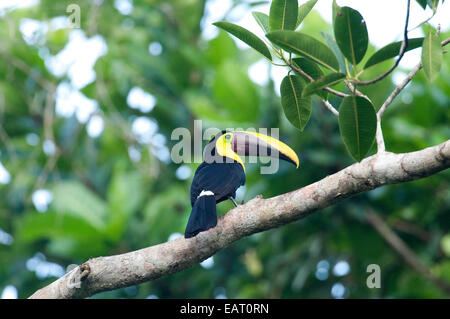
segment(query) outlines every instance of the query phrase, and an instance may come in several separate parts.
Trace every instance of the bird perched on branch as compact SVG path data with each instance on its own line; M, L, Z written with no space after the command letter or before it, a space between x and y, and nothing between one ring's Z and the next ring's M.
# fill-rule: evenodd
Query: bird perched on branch
M195 237L199 232L207 230L216 226L217 222L216 204L228 199L230 199L236 207L237 205L235 201L236 191L240 186L245 184L245 166L240 156L267 156L284 160L292 163L298 167L299 163L298 157L292 149L281 141L265 135L257 133L245 131L222 131L213 138L206 146L204 152L204 161L196 170L191 186L190 192L192 209L185 232L185 238Z

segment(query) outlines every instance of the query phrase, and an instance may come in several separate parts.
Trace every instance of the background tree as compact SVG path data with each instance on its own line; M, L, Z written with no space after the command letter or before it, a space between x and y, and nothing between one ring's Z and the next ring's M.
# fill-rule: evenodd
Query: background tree
M247 69L263 57L277 59L266 46L271 58L259 43L249 43L255 50L240 50L225 31L210 40L204 39L206 2L187 1L77 1L82 13L81 29L70 29L64 24L67 6L74 1L42 1L28 8L2 11L0 23L0 162L0 259L0 289L15 287L20 297L27 297L64 274L67 266L82 263L91 257L119 254L164 242L183 232L190 212L188 189L196 164L176 165L170 161L171 133L175 127L187 127L194 131L193 119L202 119L208 127L279 127L282 139L300 153L303 166L295 172L283 164L278 174L261 177L256 164L247 167L247 185L242 196L246 201L261 193L267 198L300 188L341 170L356 161L375 153L376 113L394 88L390 73L372 85L360 86L384 73L394 64L390 58L374 65L357 78L355 70L361 71L376 51L368 42L355 47L368 47L360 52L348 51L349 32L335 20L333 29L312 8L317 1L301 2L304 21L297 17L280 24L275 17L282 1L273 1L267 26L264 15L255 14L255 18L270 31L268 37L281 58L290 77L281 83L281 102L273 80L259 85L250 80ZM247 237L220 251L202 264L148 283L99 294L95 297L278 297L416 297L448 297L450 241L447 213L450 206L448 170L432 177L396 186L385 186L331 206L299 222ZM449 140L450 88L448 59L444 58L438 72L436 31L423 24L425 38L430 39L421 52L432 54L432 63L416 74L412 83L394 100L382 119L386 150L397 153L411 152ZM348 95L357 95L354 86L371 100L368 110L372 114L368 138L354 142L345 139L345 118L336 117ZM300 47L290 51L285 43L295 43L291 33L276 30L296 29L301 22L300 31L313 37L313 47L329 46L336 60L314 56L310 60L300 59ZM218 26L240 37L242 30L228 24L235 8L258 12L258 4L236 1ZM399 59L405 49L423 46L423 41L404 38L377 56ZM328 76L309 86L306 106L298 123L292 116L297 108L292 95L323 74ZM367 289L367 264L380 264L383 276L382 289ZM335 5L335 17L353 19L358 13ZM438 11L437 1L417 1L423 5ZM439 42L449 38L448 30L440 30ZM230 203L219 204L222 214L232 208ZM364 28L360 25L358 39L364 38Z

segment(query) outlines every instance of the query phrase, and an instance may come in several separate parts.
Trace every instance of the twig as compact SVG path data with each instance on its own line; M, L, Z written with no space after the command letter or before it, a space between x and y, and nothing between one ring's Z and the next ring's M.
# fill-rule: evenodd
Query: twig
M406 78L397 86L383 104L380 108L377 114L377 115L380 119L387 108L404 88L419 71L422 67L422 63L421 62L415 66L410 72Z
M305 72L299 68L297 68L294 64L289 61L287 61L281 54L281 56L285 62L286 62L289 67L300 75L306 78L306 79L311 82L315 80ZM326 100L325 99L321 99L321 100L328 110L329 109L334 115L338 116L339 112ZM325 88L324 90L341 97L345 97L349 95L336 91L330 88Z
M290 63L287 61L285 61L288 65L290 67L296 72L307 79L308 81L313 82L314 80L314 79L302 70L291 63ZM349 96L348 94L338 91L334 90L330 88L327 87L322 90L324 90L339 97L340 97L344 98Z
M407 5L407 11L405 24L404 31L404 38L401 45L398 58L392 67L384 73L375 78L371 80L363 81L352 81L354 85L364 86L376 83L376 82L380 81L386 77L398 66L404 55L406 51L408 44L408 28L410 12L410 0L408 0Z
M98 71L97 78L97 85L99 96L101 100L104 104L108 110L111 116L112 122L120 128L117 131L128 144L133 145L135 141L131 132L130 131L128 123L126 122L117 109L108 92L107 87L104 81L103 73Z
M13 160L15 160L17 157L16 151L15 150L11 143L9 141L9 137L6 131L3 127L0 121L0 140L5 146L7 151L10 155Z
M409 30L409 32L410 32L416 29L429 22L436 14L437 10L433 10L432 15L414 27Z
M423 67L421 62L415 66L410 72L404 80L396 87L385 101L380 108L377 113L377 129L376 136L377 148L377 152L380 153L385 151L385 145L382 131L381 126L381 119L383 115L387 108L412 79L420 70ZM450 38L448 38L440 43L442 47L450 43Z
M281 49L279 50L275 48L272 44L270 44L280 59L281 59L287 64L285 65L291 68L291 69L300 75L306 78L309 82L313 82L315 80L300 68L296 67L292 62L291 56L291 52L289 58L290 59L286 59ZM328 110L330 110L335 116L339 116L339 112L327 101L328 100L322 99L321 100ZM349 95L332 89L327 87L322 90L324 90L335 95L343 98L349 96Z
M27 64L21 60L14 57L3 51L2 52L3 56L16 68L27 74L30 77L46 91L46 101L43 116L44 140L51 141L55 147L54 153L50 155L41 173L36 180L31 193L44 185L50 173L56 165L60 155L60 151L55 140L53 130L54 108L54 101L56 89L56 85L36 72Z
M324 104L334 115L339 116L339 112L332 106L330 102L324 99L321 99L321 100Z
M9 136L3 126L3 122L4 120L3 115L6 108L5 106L6 104L5 97L2 91L0 91L0 140L2 141L5 146L7 151L10 155L13 160L15 160L17 156L16 152L13 145L9 142Z
M45 140L49 140L55 144L56 145L53 131L54 113L54 102L56 90L55 86L51 85L48 90L46 98L46 102L44 110L43 120L44 130L44 138Z
M422 63L419 63L397 87L393 91L385 101L382 105L377 113L377 126L376 133L377 153L385 152L385 145L384 138L381 126L381 119L384 113L388 106L392 103L395 98L406 86L422 67Z
M377 118L376 135L375 137L377 145L377 155L386 151L384 139L384 137L381 126L381 118L377 113Z
M32 189L31 195L36 190L40 188L44 185L47 180L49 175L55 167L60 156L61 151L57 145L54 135L53 129L54 115L54 98L56 93L56 88L52 83L48 89L46 99L46 103L43 114L44 137L44 141L49 141L54 144L55 149L53 154L49 154L49 157L42 171L38 177Z
M401 256L410 267L432 282L448 295L450 295L450 284L433 275L431 271L419 258L406 244L375 212L371 211L366 214L367 220L372 226L389 245Z
M61 154L60 150L56 147L54 154L51 155L48 159L42 171L38 177L32 189L31 194L33 194L36 190L41 188L45 183L47 180L49 175L53 170L54 169Z
M298 68L291 63L289 64L288 64L294 71L303 76L311 82L315 80L314 79L302 70ZM321 99L321 100L328 110L329 109L334 115L338 116L339 112L326 100L325 99ZM330 88L324 88L324 90L336 95L340 97L346 97L349 95L338 91L336 91Z
M431 233L427 231L412 223L404 220L398 220L393 223L393 228L397 230L414 236L425 242L428 242L431 238Z
M447 39L441 42L441 46L443 47L449 43L450 43L450 38L447 38Z
M352 93L356 95L364 98L368 100L369 101L371 101L368 96L367 96L358 90L356 88L352 83L348 81L344 81L345 84Z
M38 73L33 70L30 66L21 60L14 57L3 51L0 51L3 55L5 58L5 60L7 60L16 68L27 74L37 83L43 88L48 91L51 91L54 86L54 84L43 77Z

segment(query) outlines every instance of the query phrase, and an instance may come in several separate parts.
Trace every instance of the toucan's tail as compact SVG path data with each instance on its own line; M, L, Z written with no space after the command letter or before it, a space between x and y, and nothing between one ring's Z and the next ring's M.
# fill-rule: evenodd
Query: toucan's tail
M189 219L188 223L185 230L185 238L195 237L198 233L209 229L214 227L217 225L216 202L213 192L203 192L196 200L193 206Z

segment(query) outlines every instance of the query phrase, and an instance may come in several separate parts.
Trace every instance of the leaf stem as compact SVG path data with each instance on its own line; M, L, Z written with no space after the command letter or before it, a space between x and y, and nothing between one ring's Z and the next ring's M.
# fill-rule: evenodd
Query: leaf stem
M356 85L363 86L373 84L379 81L380 81L386 77L395 69L396 69L403 57L406 51L408 44L408 28L410 12L410 0L408 0L407 4L407 8L406 19L404 29L404 38L401 45L398 58L392 67L384 73L375 78L371 80L363 81L359 81L355 80L351 82Z
M306 78L309 82L313 82L314 80L313 78L301 69L297 67L292 63L289 63L286 59L285 61L289 67L302 76ZM323 89L324 90L337 96L344 98L350 95L347 94L327 87Z

